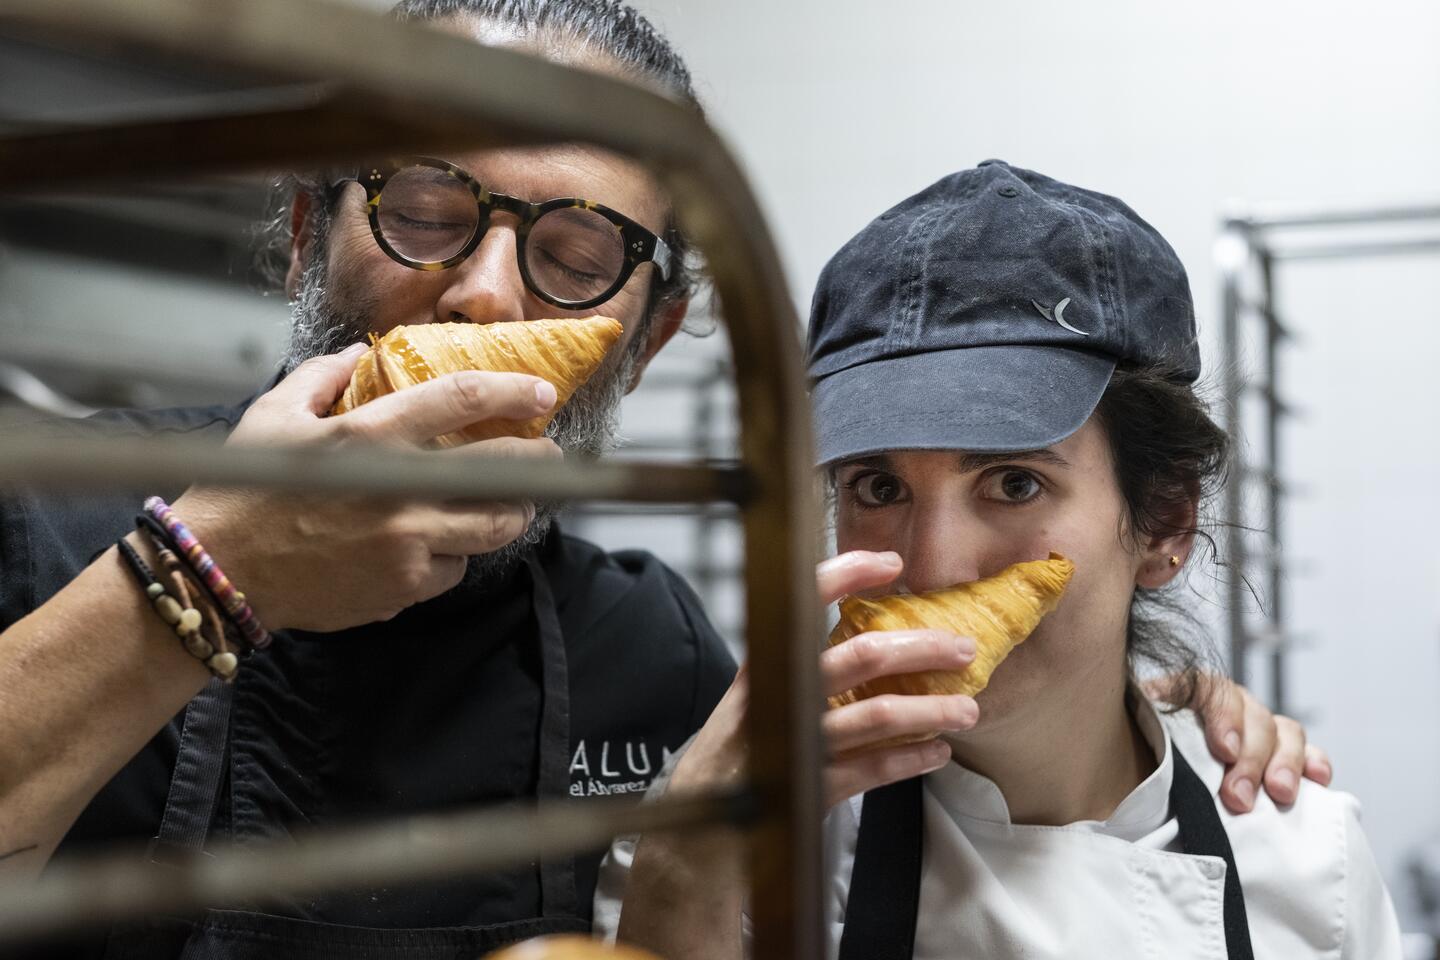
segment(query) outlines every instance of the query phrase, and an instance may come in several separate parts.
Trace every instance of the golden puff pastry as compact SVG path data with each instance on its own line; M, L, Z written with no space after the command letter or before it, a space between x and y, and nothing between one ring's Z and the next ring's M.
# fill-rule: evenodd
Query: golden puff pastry
M908 694L961 694L973 696L984 690L998 664L1034 631L1043 617L1055 608L1075 570L1072 561L1052 552L1048 560L1024 562L1009 566L993 577L923 594L886 596L872 600L849 596L840 603L840 620L828 639L832 647L864 632L913 629L939 629L975 639L976 657L966 669L958 671L932 671L881 677L829 699L833 707L885 693Z
M527 940L486 956L483 960L659 960L650 952L620 944L607 944L587 936L575 934L544 936Z
M370 350L361 357L345 393L330 412L338 415L382 396L452 372L470 370L524 373L539 376L555 386L558 401L550 413L525 421L495 419L481 422L436 439L436 446L449 447L504 436L531 438L542 436L557 411L599 367L607 352L617 343L624 328L617 320L601 316L579 319L549 319L482 324L448 323L397 326L373 342Z

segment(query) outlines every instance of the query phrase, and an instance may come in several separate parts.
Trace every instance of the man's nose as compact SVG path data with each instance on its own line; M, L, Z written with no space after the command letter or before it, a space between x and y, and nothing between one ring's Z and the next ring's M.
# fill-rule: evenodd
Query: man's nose
M516 253L517 236L514 227L507 224L491 224L478 246L467 259L445 271L448 281L436 304L436 322L467 322L485 324L526 319L527 292L519 271Z

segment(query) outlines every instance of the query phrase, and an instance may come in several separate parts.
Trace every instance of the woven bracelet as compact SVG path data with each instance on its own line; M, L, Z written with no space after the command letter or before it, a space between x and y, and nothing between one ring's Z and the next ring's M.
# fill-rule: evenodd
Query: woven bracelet
M169 540L194 577L216 601L229 620L238 630L246 645L254 649L263 649L270 644L271 638L251 609L244 594L235 587L187 527L164 500L158 497L150 497L144 503L144 513L163 527Z

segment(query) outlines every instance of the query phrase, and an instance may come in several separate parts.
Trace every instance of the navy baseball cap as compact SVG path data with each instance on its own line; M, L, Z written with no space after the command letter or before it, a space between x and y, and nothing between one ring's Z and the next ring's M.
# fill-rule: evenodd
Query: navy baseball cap
M839 251L821 271L806 340L820 464L892 449L953 449L980 452L1014 452L1044 448L1078 431L1095 410L1118 362L1163 365L1182 381L1192 384L1201 372L1192 298L1184 268L1167 241L1123 202L994 159L949 176L877 217Z

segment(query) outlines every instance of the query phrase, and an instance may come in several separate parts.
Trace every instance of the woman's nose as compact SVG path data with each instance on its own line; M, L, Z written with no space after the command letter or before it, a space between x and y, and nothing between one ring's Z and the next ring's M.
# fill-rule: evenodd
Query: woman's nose
M517 235L512 226L492 224L477 247L467 259L445 271L448 281L435 306L436 322L467 322L483 324L522 320L526 319L527 291L519 271L516 253Z
M980 578L982 552L986 549L984 528L959 512L951 510L918 511L912 516L905 559L903 583L908 590L917 593L942 588Z

